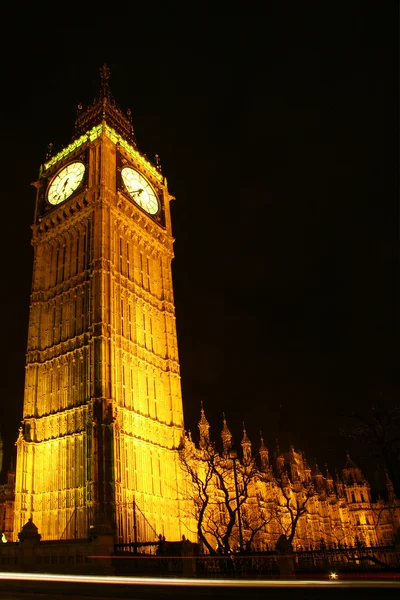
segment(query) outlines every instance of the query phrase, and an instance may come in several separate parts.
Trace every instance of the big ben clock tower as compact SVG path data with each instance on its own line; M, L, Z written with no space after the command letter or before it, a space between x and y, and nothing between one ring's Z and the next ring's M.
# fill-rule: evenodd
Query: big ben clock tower
M72 142L63 151L48 159L41 169L38 182L32 238L34 257L26 363L23 420L17 443L17 469L14 535L31 517L44 539L86 538L93 524L105 518L115 530L117 542L154 540L159 533L173 540L189 534L182 526L182 501L177 449L183 434L183 415L171 269L173 246L169 204L172 197L158 166L153 164L137 149L130 114L124 114L115 103L108 84L109 70L102 66L100 93L91 106L78 110Z

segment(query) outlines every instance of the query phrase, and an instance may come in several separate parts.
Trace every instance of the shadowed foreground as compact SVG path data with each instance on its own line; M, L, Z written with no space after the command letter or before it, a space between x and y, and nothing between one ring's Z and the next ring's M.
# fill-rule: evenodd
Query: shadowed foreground
M171 579L113 577L83 577L75 576L36 574L29 575L0 573L0 598L12 600L18 599L53 600L63 597L78 600L85 598L97 599L110 598L121 599L154 600L172 598L187 598L191 600L199 598L226 599L231 598L262 599L270 599L297 598L301 599L352 598L379 597L382 593L387 598L400 597L400 579L360 580L329 581L321 580L283 580L263 581Z

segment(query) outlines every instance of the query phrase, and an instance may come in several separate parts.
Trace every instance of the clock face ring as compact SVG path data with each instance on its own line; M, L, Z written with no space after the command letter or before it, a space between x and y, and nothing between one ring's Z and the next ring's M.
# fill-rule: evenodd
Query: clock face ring
M153 188L146 178L133 168L129 167L125 167L120 171L125 188L129 195L134 201L137 204L150 215L154 215L158 213L159 209L159 203L157 197Z
M47 194L47 201L53 205L57 205L61 203L71 196L81 183L85 172L85 165L80 161L75 161L67 165L58 172L52 180L49 186Z

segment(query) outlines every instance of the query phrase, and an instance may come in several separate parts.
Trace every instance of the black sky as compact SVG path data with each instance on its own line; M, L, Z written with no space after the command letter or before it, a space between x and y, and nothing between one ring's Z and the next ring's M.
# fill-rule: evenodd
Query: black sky
M1 111L3 204L1 313L3 317L0 374L0 429L9 462L22 414L23 384L32 260L30 241L35 195L30 183L36 179L50 141L57 150L70 142L78 103L89 104L99 90L99 68L105 61L111 69L110 89L122 110L131 109L139 149L151 158L158 152L171 191L177 198L172 207L175 254L173 273L186 428L196 437L201 401L215 437L219 436L223 411L236 441L240 441L242 421L256 449L261 429L271 451L277 436L284 447L290 430L293 442L321 465L342 468L347 444L339 434L344 415L384 398L397 402L400 388L398 333L398 3L322 3L277 3L256 16L190 14L182 17L168 2L147 16L133 12L123 20L99 17L75 27L61 27L56 19L37 16L16 33L15 51L3 46ZM359 463L368 469L368 458L360 452Z

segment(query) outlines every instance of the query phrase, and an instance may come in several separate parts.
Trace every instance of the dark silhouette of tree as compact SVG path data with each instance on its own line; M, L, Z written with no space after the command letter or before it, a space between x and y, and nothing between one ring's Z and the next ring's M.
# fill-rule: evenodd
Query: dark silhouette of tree
M276 512L275 517L279 522L283 533L291 547L296 533L296 529L300 519L304 515L308 512L308 504L311 499L317 495L317 493L312 482L301 482L299 481L292 483L287 472L283 471L274 476L274 481L281 494L283 511ZM289 519L284 518L286 513L289 517Z
M189 476L194 488L193 500L197 525L198 538L210 554L230 554L238 545L238 530L236 526L242 516L244 506L248 500L250 488L257 471L254 461L244 464L236 459L237 489L237 495L235 486L232 459L226 455L220 455L211 441L198 449L190 440L186 439L179 451L180 461L183 469ZM250 543L258 531L264 527L267 521L266 515L262 514L253 521L252 529L249 525L250 519L245 516L243 523L244 538L243 543ZM214 545L209 541L214 539Z
M341 431L342 436L347 439L354 441L356 444L368 447L369 453L375 456L383 468L387 473L393 485L395 495L400 499L400 406L396 406L391 408L375 407L369 410L366 410L365 414L353 413L347 416L346 422Z

